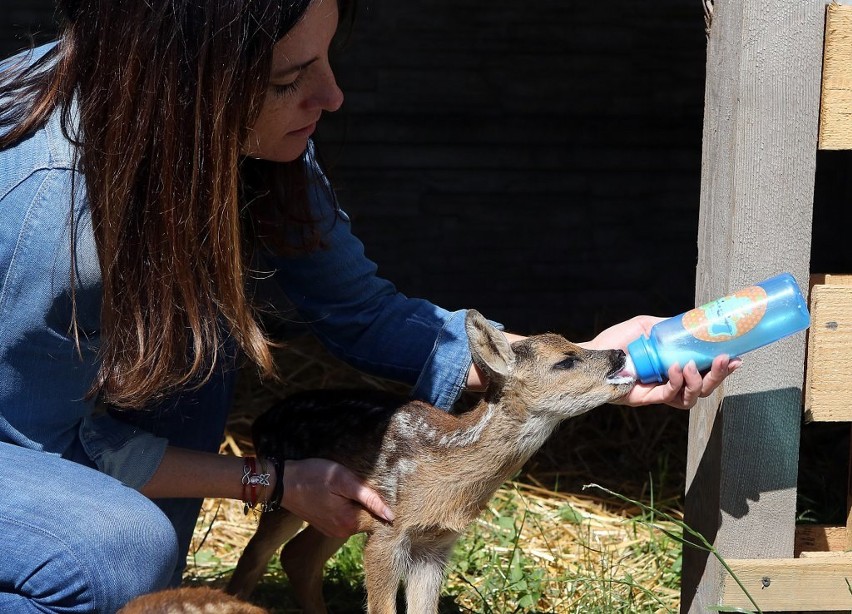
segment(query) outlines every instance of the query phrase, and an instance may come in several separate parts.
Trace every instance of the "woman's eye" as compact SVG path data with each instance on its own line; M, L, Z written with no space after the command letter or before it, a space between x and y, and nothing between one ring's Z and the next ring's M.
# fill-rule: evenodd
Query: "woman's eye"
M286 84L271 84L274 93L278 96L284 96L289 95L295 93L298 89L300 85L301 79L301 74L293 81Z
M574 368L579 360L576 356L570 356L557 363L552 367L555 369L561 369L565 370Z

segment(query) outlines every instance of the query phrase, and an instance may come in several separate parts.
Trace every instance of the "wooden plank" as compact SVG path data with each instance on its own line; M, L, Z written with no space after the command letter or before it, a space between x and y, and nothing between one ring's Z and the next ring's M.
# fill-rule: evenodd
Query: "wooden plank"
M833 3L827 9L825 36L819 145L820 149L836 150L841 149L852 149L852 7Z
M696 304L702 304L784 270L805 284L808 278L825 8L825 0L731 0L715 3L707 57ZM743 368L709 398L703 400L691 411L687 470L686 523L703 534L724 558L792 557L805 337L799 334L746 356ZM696 548L684 549L681 612L702 613L721 602L722 569L715 558Z
M846 274L837 274L815 273L810 274L810 288L816 285L850 286L852 286L852 275Z
M852 421L852 378L849 374L849 366L852 362L852 285L830 285L826 283L814 285L811 290L810 307L812 322L808 337L806 380L804 405L806 419L812 421Z
M795 529L794 557L805 556L812 556L817 552L844 553L849 549L847 545L847 528L843 526L817 525L798 525Z
M852 554L839 556L791 559L759 559L727 560L728 565L763 612L785 612L806 610L815 611L851 610L852 606L852 595L847 580L852 581ZM723 578L722 601L723 605L752 610L753 605L744 592L731 576L725 573Z

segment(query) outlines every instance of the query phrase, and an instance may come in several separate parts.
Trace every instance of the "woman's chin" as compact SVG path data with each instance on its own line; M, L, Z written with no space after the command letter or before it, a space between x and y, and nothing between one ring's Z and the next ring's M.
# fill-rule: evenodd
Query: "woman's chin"
M302 157L306 150L309 136L297 138L288 135L276 146L266 147L256 147L245 150L242 153L245 157L255 159L283 163L295 161Z

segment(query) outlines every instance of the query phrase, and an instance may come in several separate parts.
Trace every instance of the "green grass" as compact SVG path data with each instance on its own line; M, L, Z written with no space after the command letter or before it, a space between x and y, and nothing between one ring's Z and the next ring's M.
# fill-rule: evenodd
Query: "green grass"
M662 580L673 592L677 590L679 576L675 569L679 553L675 543L664 535L651 535L643 525L629 518L622 522L623 535L610 543L600 537L595 521L568 503L549 514L540 514L523 507L521 495L516 489L502 492L498 499L503 505L492 507L461 541L455 551L448 575L449 592L465 611L502 614L512 612L638 612L675 611L674 602L667 603L657 596ZM559 525L572 527L571 544L565 544L558 534ZM638 580L636 569L641 560L642 578ZM628 537L628 545L624 546L623 538Z

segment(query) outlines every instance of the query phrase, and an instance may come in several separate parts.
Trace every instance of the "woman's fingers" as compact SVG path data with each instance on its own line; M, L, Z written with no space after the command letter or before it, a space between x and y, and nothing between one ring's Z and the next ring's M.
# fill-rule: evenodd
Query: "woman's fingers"
M365 509L372 514L389 522L393 520L393 514L377 492L364 483L358 476L342 465L325 459L288 460L284 466L284 495L281 502L287 509L312 525L321 532L332 537L347 537L359 531L359 519Z
M678 365L673 365L668 372L668 381L658 385L638 384L619 402L633 406L639 406L657 404L664 404L681 409L689 409L695 405L699 398L710 396L724 380L728 376L741 366L742 362L739 358L731 359L724 355L715 358L709 371L703 377L697 369L695 363L691 360L683 369Z
M394 521L394 515L392 511L385 503L377 492L370 487L354 474L343 466L339 466L340 480L340 495L346 498L358 503L365 509L375 516L389 522Z
M739 368L742 364L742 360L738 358L731 359L726 355L722 355L715 358L713 362L710 370L704 378L702 386L702 392L700 396L705 397L709 396L724 380L729 375Z

